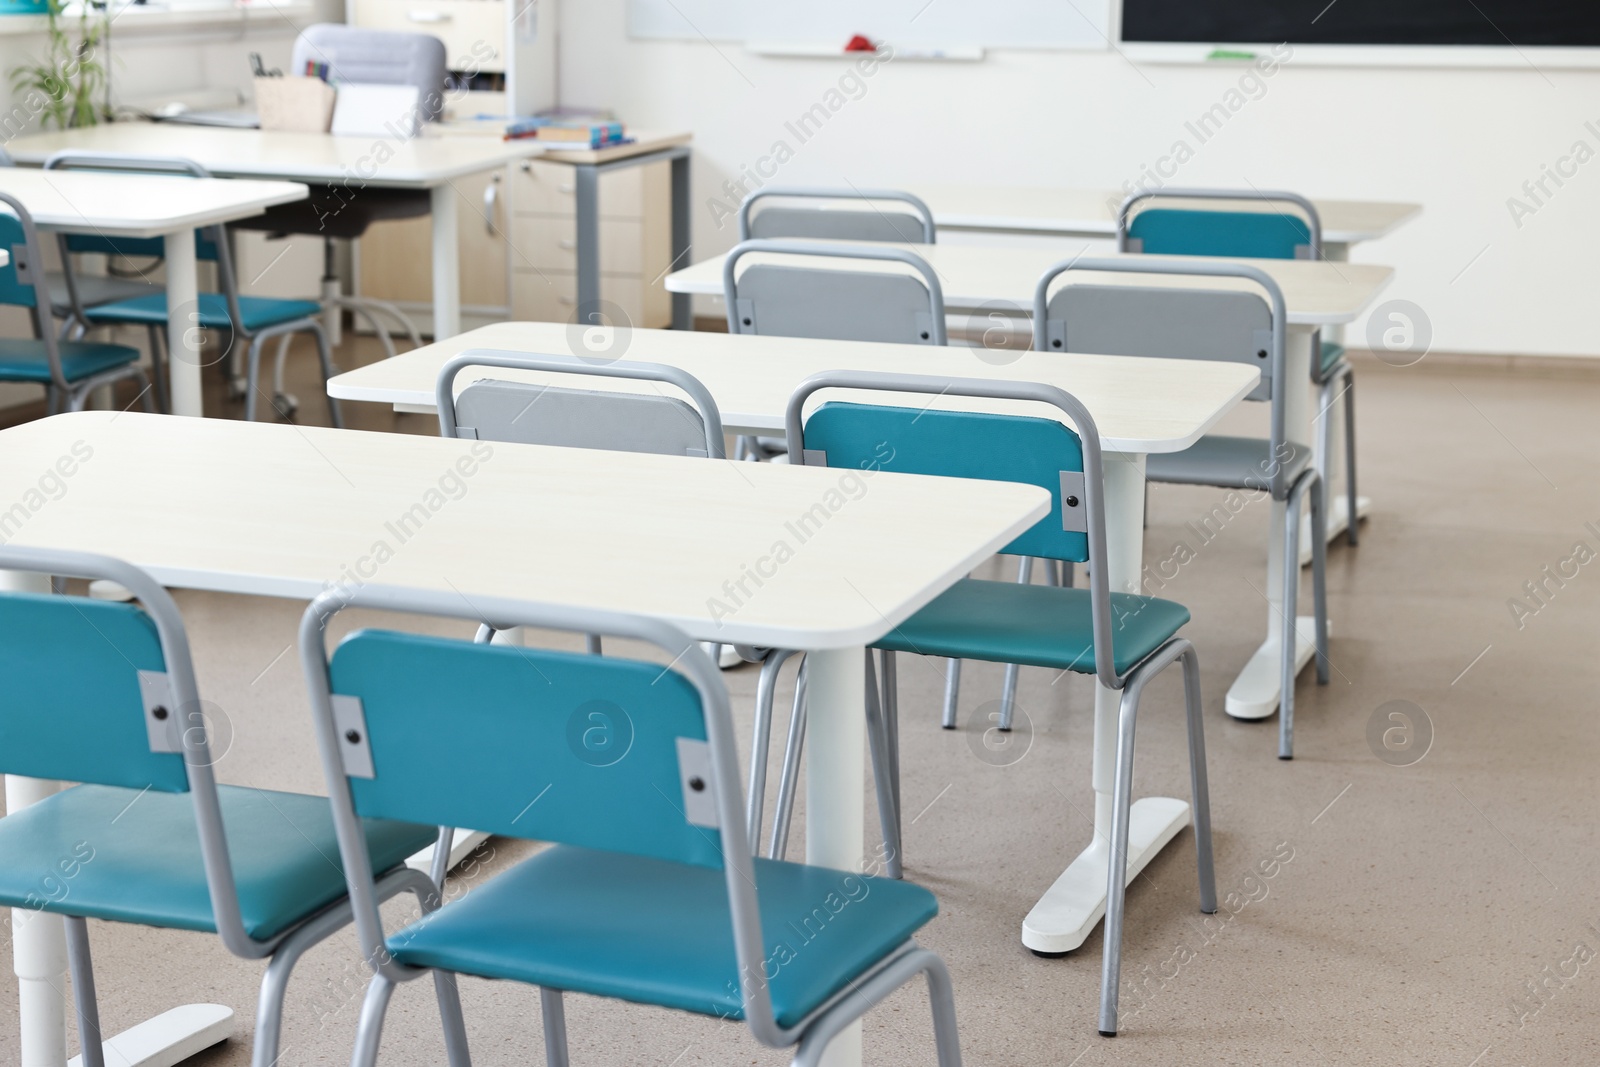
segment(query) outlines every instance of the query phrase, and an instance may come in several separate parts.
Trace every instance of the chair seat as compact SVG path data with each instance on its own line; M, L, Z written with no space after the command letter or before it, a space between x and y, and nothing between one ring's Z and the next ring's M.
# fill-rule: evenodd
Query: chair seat
M431 197L428 191L369 187L353 192L347 185L311 185L308 198L270 207L260 215L230 223L230 229L261 231L282 235L294 234L336 239L360 238L373 221L413 218L428 215L431 211Z
M154 283L105 275L80 275L76 279L79 300L85 308L117 301L140 298L164 293L164 287ZM72 310L65 276L58 272L49 272L46 277L53 313L59 318L66 318Z
M0 820L0 904L159 927L214 932L215 924L204 873L191 795L80 784ZM321 797L226 786L218 788L245 930L258 941L270 938L343 896L346 888L328 800ZM374 871L387 871L435 840L436 828L367 819L365 826ZM62 864L77 862L72 874Z
M137 362L141 356L136 349L124 345L102 342L62 342L57 345L61 358L63 375L69 383L77 382L119 367ZM35 339L0 339L0 381L48 383L52 381L48 357L43 341Z
M1058 668L1085 674L1095 672L1090 592L1086 589L1028 585L965 578L874 644L877 648L921 654ZM1177 603L1147 596L1112 593L1114 669L1120 676L1149 656L1190 620L1190 611Z
M1176 453L1152 454L1147 457L1147 477L1150 481L1266 491L1270 490L1274 467L1270 441L1265 438L1206 435L1190 448ZM1307 445L1289 442L1290 454L1286 464L1286 482L1291 482L1311 463L1312 453Z
M243 330L252 333L272 326L316 316L323 310L318 302L306 300L240 296L239 301ZM86 310L87 317L94 324L166 325L168 312L165 292L160 292L146 296L104 304ZM232 327L225 297L219 293L202 293L199 297L199 327L224 330Z
M725 878L722 870L568 846L552 846L387 939L388 949L399 962L731 1018L743 1018ZM769 977L775 1016L780 1026L793 1026L906 940L938 913L934 895L918 885L823 868L759 859L754 861L765 948L763 969Z

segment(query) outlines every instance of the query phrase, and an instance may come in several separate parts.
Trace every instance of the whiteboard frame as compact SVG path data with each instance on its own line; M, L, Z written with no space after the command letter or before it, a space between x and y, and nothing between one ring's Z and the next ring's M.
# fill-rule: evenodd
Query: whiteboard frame
M1399 45L1305 45L1293 45L1293 57L1282 65L1333 67L1392 67L1482 69L1520 69L1533 71L1600 68L1600 47ZM1117 50L1135 63L1204 65L1213 66L1246 65L1254 60L1208 58L1216 50L1253 53L1257 57L1270 55L1272 44L1219 42L1212 44L1143 42L1121 41L1119 2Z

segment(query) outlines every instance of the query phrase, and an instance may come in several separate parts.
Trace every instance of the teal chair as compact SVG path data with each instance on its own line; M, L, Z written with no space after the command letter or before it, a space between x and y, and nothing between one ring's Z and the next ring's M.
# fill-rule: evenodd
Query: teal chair
M120 344L59 339L51 314L51 302L41 269L44 262L41 243L33 219L21 202L9 194L0 193L0 203L10 212L0 211L0 246L9 252L10 262L0 269L0 304L29 308L33 321L34 338L0 338L0 382L36 383L46 390L47 410L51 415L64 410L80 411L95 388L130 379L142 385L140 397L146 410L156 410L148 379L139 364L139 351Z
M346 606L470 618L459 596L367 587L350 594L332 590L313 601L301 623L300 648L362 948L374 972L359 1020L354 1065L373 1065L388 1003L397 984L431 973L467 974L539 986L548 1067L568 1064L563 995L568 991L744 1021L761 1044L776 1048L798 1045L793 1063L814 1067L834 1036L919 973L928 976L940 1067L960 1067L953 996L945 964L912 938L938 912L935 897L922 887L846 871L753 859L746 847L730 703L715 666L691 638L665 623L611 613L474 598L480 621L615 636L649 644L667 663L469 642L395 632L361 631L343 639L329 661L323 641L328 620ZM386 932L358 830L360 817L436 820L554 844L414 923ZM464 1042L451 1050L457 1067L468 1061Z
M1320 217L1313 203L1296 193L1277 191L1194 189L1165 189L1140 191L1127 197L1118 213L1118 246L1121 251L1152 254L1322 260L1323 252ZM1356 457L1353 372L1341 343L1314 340L1319 359L1312 361L1312 381L1318 386L1323 455L1331 451L1331 428L1326 414L1335 400L1344 400L1344 441L1347 501L1350 518L1346 532L1347 544L1358 545ZM1234 211L1157 207L1137 208L1143 203L1167 199L1279 204L1292 211Z
M1109 1037L1117 1032L1117 1009L1135 727L1142 691L1147 682L1175 661L1183 666L1201 910L1212 914L1216 901L1197 652L1178 632L1191 616L1186 608L1169 600L1112 592L1103 568L1096 565L1106 554L1101 447L1094 420L1077 399L1058 389L1037 383L827 371L801 382L787 404L786 422L789 453L811 465L1017 482L1038 485L1051 493L1051 512L1001 551L1036 558L1089 564L1089 589L969 579L958 582L879 641L885 685L878 699L869 674L868 728L887 852L899 857L901 846L894 656L901 652L1045 667L1094 676L1101 686L1122 692L1118 731L1099 1030ZM1057 419L829 401L802 420L807 401L820 391L833 388L1040 402L1072 424ZM886 441L893 459L882 462Z
M269 960L260 993L252 1063L258 1067L278 1064L281 1015L290 972L303 953L351 921L329 803L320 797L216 784L203 710L182 620L169 594L146 572L109 557L32 548L0 547L0 569L115 581L132 592L138 604L0 591L0 773L83 782L0 819L0 905L64 916L84 1067L104 1067L86 919L217 934L234 956ZM409 890L430 910L439 902L434 880L404 865L407 857L437 840L436 827L368 819L353 827L350 841L368 872L376 871L374 897L384 900ZM460 1025L453 985L439 983L441 1011Z
M226 227L216 225L197 235L197 259L215 262L220 292L201 292L190 320L198 329L227 331L234 340L247 342L246 420L255 421L262 346L269 340L303 332L311 334L316 344L325 384L335 373L327 337L318 317L323 309L317 301L245 296L239 294ZM84 307L69 255L64 255L64 268L75 309L73 317L91 326L142 326L153 332L165 331L169 317L165 292ZM207 172L197 163L185 159L71 151L54 153L46 162L45 169L86 169L208 177ZM126 255L164 255L164 241L139 242L116 239L107 250ZM291 414L295 405L280 389L273 396L274 409L283 415ZM337 428L343 425L339 400L328 397L330 419Z

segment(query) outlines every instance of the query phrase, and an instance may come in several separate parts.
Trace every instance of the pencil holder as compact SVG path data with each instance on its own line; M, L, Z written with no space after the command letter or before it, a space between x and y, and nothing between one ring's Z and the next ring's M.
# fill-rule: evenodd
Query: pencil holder
M336 95L335 88L319 78L307 77L255 77L254 82L259 123L262 130L325 133L330 129Z

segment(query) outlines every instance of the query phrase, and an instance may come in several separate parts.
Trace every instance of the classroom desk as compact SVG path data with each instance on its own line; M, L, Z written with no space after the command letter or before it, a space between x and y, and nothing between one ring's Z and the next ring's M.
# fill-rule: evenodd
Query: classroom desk
M1286 389L1286 426L1291 437L1304 433L1304 441L1317 441L1316 420L1328 416L1317 410L1310 376L1311 344L1319 328L1351 322L1367 309L1393 278L1393 269L1374 265L1286 260L1227 260L1257 267L1273 278L1283 292L1289 320L1285 373L1302 387ZM947 307L977 309L978 315L1030 316L1037 279L1062 256L1050 249L953 245L899 245L925 258L939 276ZM1259 720L1275 713L1280 695L1279 651L1283 598L1282 539L1272 535L1268 547L1266 638L1229 689L1225 706L1229 716ZM1246 280L1079 271L1070 276L1073 282L1133 286L1189 286L1256 291ZM723 256L717 256L667 276L668 290L721 296ZM1312 616L1297 617L1296 671L1304 668L1314 652ZM905 270L901 265L858 260L848 265L851 270ZM740 260L742 266L796 258L753 253ZM1273 501L1271 530L1281 529L1283 502ZM1141 261L1169 260L1193 263L1204 257L1135 257Z
M790 523L840 487L837 470L502 444L460 440L218 420L187 420L140 413L85 412L58 416L0 431L0 500L18 499L80 439L94 451L70 479L71 492L31 514L11 542L111 554L145 568L169 586L307 600L342 580L433 590L462 598L495 597L652 615L678 625L698 639L800 648L809 652L812 704L808 736L807 863L860 871L864 857L865 648L1049 512L1049 494L1033 486L876 473L826 521L758 591L725 617L712 606L727 580L790 534ZM59 1067L65 1060L60 994L65 970L61 926L34 914L15 947L29 1009L23 1020L24 1041L51 1050L50 1057L24 1067ZM858 1026L829 1049L828 1067L852 1067L861 1061ZM392 525L420 505L429 517L396 533ZM467 486L458 496L439 495L447 474ZM388 543L392 554L375 564L377 541Z
M198 229L261 214L267 207L306 198L306 186L286 181L230 181L168 176L76 171L55 172L0 166L0 189L22 201L40 230L135 238L164 237L165 244L169 361L173 413L196 416L202 415L200 340L204 333L193 328L198 300L194 233Z
M112 123L17 137L6 146L17 163L41 165L54 153L65 150L180 157L195 161L215 176L231 178L272 178L358 190L367 186L427 190L431 196L432 219L434 329L436 338L460 333L460 286L457 237L458 217L454 179L494 169L544 151L536 142L423 135L406 141L397 137L349 136L149 123Z
M986 186L982 185L919 185L913 191L931 207L938 230L1070 237L1115 238L1117 212L1127 194L1120 190ZM1345 261L1351 245L1384 237L1421 214L1422 206L1414 203L1313 199L1322 223L1325 259ZM1207 210L1256 211L1282 211L1284 206L1272 203L1196 201ZM1185 201L1159 200L1145 206L1184 206Z
M1105 451L1108 574L1117 589L1138 593L1142 583L1145 454L1178 451L1193 443L1253 389L1260 376L1253 367L1228 363L1086 355L1066 360L1050 353L1018 352L1016 361L1000 365L979 359L974 350L640 329L614 333L605 348L613 358L666 363L693 373L713 394L729 432L761 433L781 430L788 397L799 382L822 370L841 369L1040 381L1063 388L1083 402L1096 421ZM1065 952L1080 946L1104 914L1118 693L1100 688L1096 696L1092 782L1096 797L1092 841L1034 907L1023 923L1022 940L1040 952ZM329 383L329 393L342 399L388 403L431 411L438 370L450 357L472 348L492 348L575 355L568 327L545 323L507 323L493 325L340 375ZM1189 804L1175 798L1147 797L1133 803L1129 850L1130 878L1190 821ZM483 376L548 382L561 380L584 388L638 390L641 383L490 368L457 376L458 389ZM917 396L906 399L917 406L958 407L1041 414L1037 406L1001 401L975 401ZM883 404L886 395L877 392L864 399ZM819 399L848 398L841 389Z

